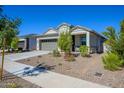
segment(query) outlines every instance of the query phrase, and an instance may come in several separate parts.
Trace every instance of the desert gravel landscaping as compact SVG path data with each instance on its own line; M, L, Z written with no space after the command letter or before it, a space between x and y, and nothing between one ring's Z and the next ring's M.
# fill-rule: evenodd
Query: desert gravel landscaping
M59 57L53 57L52 54L46 54L48 55L44 55L30 58L17 61L19 62L30 65L35 66L40 65L44 67L48 70L59 73L67 75L74 77L75 77L85 80L97 83L108 86L113 87L124 87L124 73L123 75L124 70L123 68L121 71L116 71L112 72L112 71L105 70L102 63L101 56L105 55L103 54L92 54L91 57L82 57L80 56L76 57L75 56L76 60L77 61L71 62L64 61L63 56Z

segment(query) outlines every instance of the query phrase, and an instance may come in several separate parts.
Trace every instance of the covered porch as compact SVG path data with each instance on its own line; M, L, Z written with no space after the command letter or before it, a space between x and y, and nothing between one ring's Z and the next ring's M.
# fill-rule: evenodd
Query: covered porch
M81 45L85 45L89 47L89 50L88 50L90 53L90 32L78 31L73 32L71 33L73 42L72 45L72 51L75 52L79 52L79 48Z

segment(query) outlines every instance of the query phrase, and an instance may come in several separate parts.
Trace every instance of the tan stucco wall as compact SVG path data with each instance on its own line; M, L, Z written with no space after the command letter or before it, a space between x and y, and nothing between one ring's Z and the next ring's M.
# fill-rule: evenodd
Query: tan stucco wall
M100 42L102 38L99 36L93 33L90 33L90 45L91 51L95 52L97 49L99 53L100 52L103 51L103 46L101 42Z
M97 46L98 38L95 34L91 33L90 34L90 46L92 47L93 46Z

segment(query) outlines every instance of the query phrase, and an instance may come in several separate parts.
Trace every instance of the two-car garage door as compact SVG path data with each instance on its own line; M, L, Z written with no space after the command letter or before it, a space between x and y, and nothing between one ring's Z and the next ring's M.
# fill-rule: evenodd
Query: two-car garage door
M57 48L57 39L50 39L46 40L41 40L40 43L40 50L51 51L52 51Z

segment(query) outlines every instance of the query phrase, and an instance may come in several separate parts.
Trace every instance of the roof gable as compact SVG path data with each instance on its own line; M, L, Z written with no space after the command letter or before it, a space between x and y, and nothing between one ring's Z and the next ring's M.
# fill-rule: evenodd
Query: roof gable
M65 26L70 26L70 24L63 22L65 23L59 24L61 25L58 25L56 29L58 30L60 27Z
M82 26L80 26L79 25L74 27L73 26L72 31L77 29L81 29L85 31L91 31L93 30Z
M44 33L44 35L51 34L57 34L57 31L53 29L48 29L48 31Z

